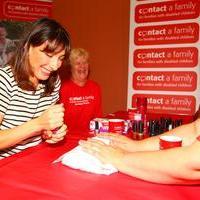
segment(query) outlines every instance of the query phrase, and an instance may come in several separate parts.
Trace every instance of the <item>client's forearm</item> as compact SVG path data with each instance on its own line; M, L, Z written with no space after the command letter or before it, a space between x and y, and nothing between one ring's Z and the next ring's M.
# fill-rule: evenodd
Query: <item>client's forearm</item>
M199 119L194 122L189 124L183 125L172 130L162 134L163 135L169 135L173 134L182 138L183 140L183 146L187 146L192 144L195 140L199 132L200 135L200 119ZM131 152L138 151L150 151L159 150L159 137L162 135L158 135L158 136L151 137L140 141L137 141L133 147L133 151Z
M200 173L197 166L192 166L193 160L192 162L193 156L189 153L192 153L189 147L185 147L183 148L176 148L168 150L157 151L151 152L144 152L126 153L122 159L117 165L118 170L126 174L148 181L157 183L168 184L195 184L200 183Z

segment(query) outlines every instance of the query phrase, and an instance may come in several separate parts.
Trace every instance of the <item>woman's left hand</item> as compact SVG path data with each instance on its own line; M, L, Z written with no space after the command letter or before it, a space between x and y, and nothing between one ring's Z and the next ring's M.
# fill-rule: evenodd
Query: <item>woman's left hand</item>
M52 144L56 143L64 139L65 136L67 132L67 125L63 124L58 130L44 130L42 137L45 139L45 142Z
M106 144L101 141L93 139L90 139L86 141L82 140L79 141L80 146L82 147L84 151L95 156L97 158L103 163L105 164L107 163L111 164L117 168L119 168L121 164L122 159L125 153L124 151L118 148L115 148Z

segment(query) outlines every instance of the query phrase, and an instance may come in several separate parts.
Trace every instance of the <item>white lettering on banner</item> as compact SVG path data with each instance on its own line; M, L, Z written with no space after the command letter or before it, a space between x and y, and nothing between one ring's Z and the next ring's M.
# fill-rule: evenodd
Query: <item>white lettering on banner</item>
M69 99L69 103L72 104L79 106L77 105L83 105L90 104L91 100L94 100L94 96L93 96L89 95L91 96L86 96L74 97L70 97Z
M149 13L152 13L165 12L167 11L167 6L165 5L161 6L154 6L149 8L145 8L139 9L139 13L145 15Z
M178 87L185 88L191 88L193 86L189 83L190 84L182 83L178 83L178 85L177 83Z
M143 37L146 36L162 35L166 35L167 32L165 28L161 29L156 30L158 29L146 30L140 31L139 30L138 35Z
M188 2L183 4L179 4L175 3L175 10L177 11L182 10L186 10L191 9L189 10L194 10L196 6L196 3L194 3L190 1Z
M179 111L185 111L189 112L191 109L192 108L182 107L177 107L176 109Z
M164 82L163 87L177 87L177 83L165 83Z
M164 102L163 103L163 98L158 98L148 97L147 100L148 104L163 104Z
M39 12L48 13L48 9L46 8L39 8L35 7L35 12Z
M145 75L143 76L137 76L137 80L142 82L145 81L164 81L164 75L154 76L156 75Z
M29 9L29 6L17 5L19 6L15 6L15 10L23 11L27 11L28 13Z
M180 27L175 26L174 29L174 33L177 34L189 34L193 35L194 33L195 28L191 28L193 27L191 25L187 27L178 28Z
M163 105L162 110L165 110L170 111L168 110L173 111L174 111L178 108L170 106L169 106L164 106Z
M194 55L194 51L193 53L191 50L189 50L182 52L178 51L178 53L175 49L173 52L173 57L176 58L188 58L192 59Z
M153 58L165 58L165 52L159 52L161 53L155 52L150 52L148 53L139 53L137 56L137 57L142 59Z
M181 75L173 74L172 77L172 81L179 82L183 82L192 83L193 79L193 76L188 75L190 74Z
M188 98L180 99L171 98L171 104L174 105L188 106L189 108L190 104L191 106L192 100L188 100Z

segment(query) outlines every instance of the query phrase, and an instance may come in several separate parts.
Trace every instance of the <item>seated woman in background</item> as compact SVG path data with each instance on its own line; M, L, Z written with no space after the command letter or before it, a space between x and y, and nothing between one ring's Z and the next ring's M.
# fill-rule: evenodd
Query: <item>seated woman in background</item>
M41 142L42 138L46 138L46 142L51 143L55 143L63 139L66 133L67 127L64 123L64 108L62 104L53 105L59 100L60 80L58 76L57 71L61 66L70 48L70 43L69 36L65 29L57 22L51 19L43 18L34 23L31 30L23 40L11 62L0 70L0 159L4 158L19 152L29 147L37 145ZM60 127L54 135L51 130Z
M139 141L135 141L130 139L125 136L114 134L104 134L101 136L108 139L112 142L109 146L99 141L90 139L87 141L80 141L80 145L82 146L85 151L95 156L99 159L104 163L110 163L117 168L120 172L145 180L158 183L169 184L200 184L200 119L197 119L196 121L186 125L181 126L163 134L164 135L170 135L172 134L181 137L183 141L183 146L181 147L174 148L162 150L159 150L159 136L150 137L150 138Z
M89 62L88 64L89 55L87 51L81 48L76 48L71 50L69 57L69 60L71 69L70 80L66 80L61 86L60 98L60 102L64 104L65 111L64 120L68 127L69 133L81 135L88 135L89 127L89 122L94 118L102 116L101 93L100 87L97 83L93 81L88 79L89 71Z

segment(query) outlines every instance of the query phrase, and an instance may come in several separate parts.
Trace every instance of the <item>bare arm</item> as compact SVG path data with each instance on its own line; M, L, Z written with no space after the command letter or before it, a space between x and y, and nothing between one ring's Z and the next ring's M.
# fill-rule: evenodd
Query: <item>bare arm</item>
M16 144L27 138L28 138L32 136L40 134L40 132L39 132L41 129L36 120L30 120L30 121L23 124L14 128L5 130L0 130L0 149L2 149L7 148ZM0 119L1 123L3 119L3 115L1 114L0 114Z
M159 151L147 152L142 152L128 153L124 155L119 163L113 163L119 170L124 173L147 181L166 184L200 184L200 160L199 156L200 150L200 142L196 142L190 146L185 147Z
M110 163L114 166L121 172L129 175L135 177L148 181L157 183L168 184L200 184L200 156L199 158L200 150L200 142L196 140L194 143L189 146L182 147L165 150L158 151L134 152L135 153L125 152L118 148L114 148L110 146L104 144L98 141L93 141L91 140L86 142L82 141L80 143L84 150L100 159L104 163Z
M144 140L139 141L135 141L130 139L125 136L109 133L110 134L106 134L100 135L100 137L107 138L111 140L111 145L114 147L121 148L121 149L129 152L142 151L151 151L158 150L159 148L159 139L160 135L148 138ZM196 121L186 125L183 125L174 129L163 134L161 135L169 135L173 134L182 138L183 140L183 146L187 146L194 142L196 137L200 134L200 119L197 119Z
M187 146L193 143L198 135L200 134L200 119L197 119L197 120L189 124L183 125L171 130L167 132L162 134L163 135L170 135L172 134L181 137L183 140L183 146ZM145 140L140 141L137 146L138 150L144 151L145 150L159 150L159 139L160 135L152 137L151 137Z
M51 130L57 127L63 126L63 123L64 109L62 105L57 104L50 107L50 108L43 112L41 116L35 119L33 119L21 125L11 129L4 130L0 130L0 149L2 149L7 148L16 144L22 141L23 140L36 135L40 135L42 130ZM1 123L3 119L3 115L1 113L0 115L0 123Z

